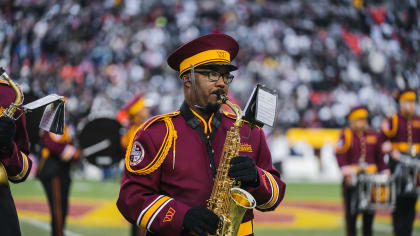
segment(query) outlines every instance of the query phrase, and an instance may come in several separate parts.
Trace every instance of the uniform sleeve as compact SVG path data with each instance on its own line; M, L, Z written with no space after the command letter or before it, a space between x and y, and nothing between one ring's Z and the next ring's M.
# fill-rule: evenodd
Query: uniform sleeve
M29 146L28 135L26 129L26 119L24 113L20 118L15 121L16 127L16 133L13 145L13 150L9 153L4 153L1 155L9 155L1 160L1 161L5 168L8 175L9 180L15 183L22 182L26 179L30 172L32 165L32 160L27 156L29 153Z
M271 155L268 147L264 133L261 129L259 133L260 137L260 142L257 160L256 161L257 168L259 176L259 186L255 188L248 188L247 190L253 195L257 202L257 209L261 211L271 211L275 209L280 203L284 197L286 186L285 182L281 181L278 171L273 168L272 163Z
M336 145L335 151L336 157L337 162L339 167L341 168L345 166L349 165L348 160L348 151L350 150L351 140L351 135L350 130L346 129L340 135L340 137Z
M187 211L190 207L165 193L160 191L160 186L161 168L152 168L156 163L156 158L162 149L161 144L155 145L148 131L140 131L131 142L128 147L126 156L126 168L123 175L117 206L122 215L131 223L148 230L159 235L177 235L181 234L184 216ZM138 174L132 172L138 170L147 170L153 170L149 173ZM154 139L157 134L153 134ZM128 165L131 170L127 168Z

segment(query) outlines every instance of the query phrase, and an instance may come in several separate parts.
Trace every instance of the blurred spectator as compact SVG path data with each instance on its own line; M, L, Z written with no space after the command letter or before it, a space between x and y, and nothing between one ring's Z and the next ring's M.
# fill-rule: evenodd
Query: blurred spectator
M165 64L165 56L177 45L209 32L224 32L239 40L241 47L237 63L240 69L231 88L232 95L245 103L255 83L263 83L279 90L279 113L277 124L285 128L293 126L324 127L336 127L345 125L345 115L354 104L365 104L372 113L373 128L378 128L384 115L393 114L391 93L393 89L413 88L418 90L420 86L420 7L417 1L408 0L398 1L329 0L311 1L297 0L269 1L210 0L198 1L161 0L157 1L112 0L100 1L73 0L65 1L28 0L0 2L0 66L8 66L12 76L39 93L57 93L67 96L72 105L69 122L75 124L88 113L94 97L98 94L106 94L114 113L130 98L142 88L155 95L159 114L179 108L183 95L175 93L180 84Z

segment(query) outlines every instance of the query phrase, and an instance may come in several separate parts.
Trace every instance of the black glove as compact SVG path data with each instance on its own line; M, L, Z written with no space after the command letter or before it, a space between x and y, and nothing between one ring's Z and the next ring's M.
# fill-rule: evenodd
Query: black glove
M241 182L241 187L255 187L259 186L259 178L257 169L256 165L254 161L251 157L247 156L240 156L233 158L230 163L230 167L228 175L236 180Z
M206 236L209 234L215 234L217 230L219 222L219 218L216 214L204 207L198 206L199 207L194 207L188 210L185 215L183 223L183 227L187 230L195 233L201 236Z
M11 150L13 146L14 137L16 132L16 127L15 122L11 119L7 117L0 117L0 151Z

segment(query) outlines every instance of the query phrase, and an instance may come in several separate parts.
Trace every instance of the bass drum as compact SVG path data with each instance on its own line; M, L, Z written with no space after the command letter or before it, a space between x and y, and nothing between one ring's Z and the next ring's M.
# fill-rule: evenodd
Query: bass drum
M82 155L91 163L96 166L104 168L108 167L120 162L123 159L124 155L121 145L121 132L122 128L121 124L117 121L112 119L106 118L98 118L86 123L82 129L78 136L80 146L82 151Z

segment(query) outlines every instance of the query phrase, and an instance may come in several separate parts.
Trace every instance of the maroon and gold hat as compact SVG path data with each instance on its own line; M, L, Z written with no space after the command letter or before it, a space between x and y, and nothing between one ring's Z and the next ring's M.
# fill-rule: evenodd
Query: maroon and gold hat
M415 91L411 89L407 89L400 91L400 93L398 95L398 101L402 101L413 100L415 101L417 99L417 95Z
M239 46L235 39L225 34L208 34L195 39L185 44L178 48L168 57L167 62L170 67L181 74L189 70L191 66L196 67L205 65L208 66L225 66L231 71L235 70L238 68L230 63L236 56L239 50Z
M144 96L142 93L138 93L130 100L118 111L117 116L117 120L123 123L127 121L128 121L130 116L135 116L139 111L145 107L147 107L146 101Z
M359 106L352 108L349 113L348 112L347 119L348 121L352 121L360 119L367 119L368 117L368 110L366 106Z

